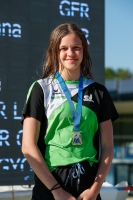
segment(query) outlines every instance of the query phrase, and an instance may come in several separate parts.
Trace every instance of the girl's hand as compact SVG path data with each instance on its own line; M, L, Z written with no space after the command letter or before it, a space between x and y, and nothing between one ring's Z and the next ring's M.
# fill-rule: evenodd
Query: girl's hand
M81 193L77 199L78 200L96 200L97 196L98 195L94 192L90 190L92 189L88 189L86 190L82 193Z
M54 197L55 200L76 200L76 198L72 196L72 195L61 188L55 190L53 190L52 193Z

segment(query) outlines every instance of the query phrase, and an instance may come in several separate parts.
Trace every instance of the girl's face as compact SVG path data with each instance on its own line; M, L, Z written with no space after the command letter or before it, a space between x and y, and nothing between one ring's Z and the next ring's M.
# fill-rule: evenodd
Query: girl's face
M78 36L74 34L69 34L67 35L61 39L61 41L59 45L59 69L60 67L60 70L62 65L64 69L75 72L80 71L80 65L82 61L83 57L83 47L82 42Z

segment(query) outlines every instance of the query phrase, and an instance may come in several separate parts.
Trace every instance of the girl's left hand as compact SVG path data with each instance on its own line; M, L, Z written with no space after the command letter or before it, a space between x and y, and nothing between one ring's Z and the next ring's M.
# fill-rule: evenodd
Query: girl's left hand
M88 189L86 190L80 194L78 198L76 199L79 200L96 200L97 196L97 194L95 194L95 193L90 190L92 189Z

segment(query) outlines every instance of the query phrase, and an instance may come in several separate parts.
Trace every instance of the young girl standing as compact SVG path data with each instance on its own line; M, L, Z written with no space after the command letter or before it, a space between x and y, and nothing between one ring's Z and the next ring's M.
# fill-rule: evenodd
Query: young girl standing
M35 184L32 195L32 200L100 200L100 190L111 165L113 157L113 134L112 121L118 118L118 114L107 90L104 86L94 81L91 71L91 59L88 50L87 41L81 29L76 25L72 23L66 23L58 26L51 34L45 61L43 68L44 70L42 78L34 82L31 86L29 90L23 112L23 128L22 151L35 173Z

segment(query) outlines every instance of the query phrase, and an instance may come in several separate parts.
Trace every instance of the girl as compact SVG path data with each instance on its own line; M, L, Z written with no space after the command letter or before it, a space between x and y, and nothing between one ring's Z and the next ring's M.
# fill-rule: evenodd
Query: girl
M32 200L100 200L100 190L111 165L113 156L113 134L112 121L118 118L118 114L108 92L104 86L94 81L91 71L91 59L88 50L87 40L79 27L72 23L65 23L57 27L51 34L45 61L43 68L44 70L42 78L32 84L29 90L23 112L23 128L22 151L35 173L35 185L33 189Z

